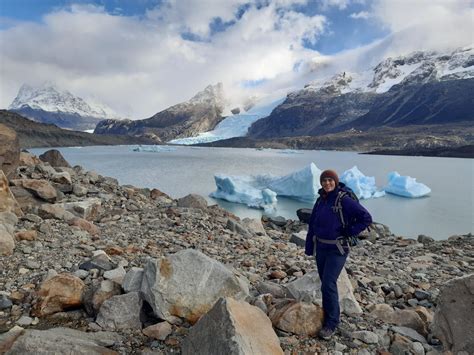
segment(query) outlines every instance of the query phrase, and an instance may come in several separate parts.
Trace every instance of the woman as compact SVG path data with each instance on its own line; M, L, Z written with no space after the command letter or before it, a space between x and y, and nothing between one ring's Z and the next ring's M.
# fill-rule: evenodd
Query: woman
M322 187L319 191L320 196L314 205L309 224L306 240L305 253L312 256L316 250L316 262L321 283L322 300L325 317L323 327L319 333L320 337L327 340L332 337L340 321L340 311L337 286L337 279L343 268L349 252L349 247L342 237L356 236L372 223L371 215L362 205L343 192L344 184L339 182L338 174L332 170L324 170L319 178ZM339 194L342 210L341 216L336 203Z

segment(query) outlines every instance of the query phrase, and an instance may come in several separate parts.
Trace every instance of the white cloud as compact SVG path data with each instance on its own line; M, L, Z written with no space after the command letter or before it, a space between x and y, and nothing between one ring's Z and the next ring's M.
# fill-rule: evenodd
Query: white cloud
M77 6L48 14L41 23L23 23L0 32L0 73L1 107L8 107L22 83L38 84L49 79L60 86L82 96L95 95L117 112L135 119L148 117L171 105L188 99L209 84L223 82L226 90L235 95L240 95L242 82L272 79L284 72L291 72L296 63L318 53L303 47L303 40L314 42L319 34L324 30L325 18L321 16L308 16L291 10L291 5L302 1L283 0L263 7L250 6L240 19L235 18L235 11L242 1L168 1L164 19L158 11L151 11L146 18L115 16L108 14L101 7ZM208 25L216 17L235 23L223 31L210 35ZM183 29L207 37L206 41L199 42L184 40L181 35ZM183 16L180 20L176 17L179 12Z
M340 10L344 10L349 6L352 4L361 4L361 5L366 3L366 0L321 0L320 3L321 8L326 10L330 8L331 7L336 7Z
M303 41L315 43L321 34L327 31L327 18L318 15L310 16L295 11L293 5L305 4L308 0L254 0L261 6L249 5L243 15L235 17L243 0L179 0L167 0L165 9L149 11L144 18L108 15L103 8L90 6L76 6L51 13L44 18L42 23L19 23L0 31L0 107L8 107L22 83L39 84L47 80L56 82L59 86L83 97L94 95L121 115L137 119L146 118L169 106L188 99L209 84L223 82L225 89L236 99L243 93L242 82L263 81L259 87L248 89L254 92L284 92L290 87L295 89L311 80L315 73L308 74L312 57L321 58L317 52L304 47ZM383 40L336 56L330 60L324 58L324 63L333 61L341 66L367 65L387 55L396 55L416 50L466 45L472 42L472 10L465 1L443 0L420 0L404 1L376 0L368 11L392 33ZM210 33L209 23L218 17L233 24L218 32ZM328 5L341 7L358 0L324 0ZM181 36L183 30L201 36L203 41L188 41Z
M394 51L409 51L423 49L434 49L453 48L473 43L473 27L474 9L471 0L420 0L414 1L402 0L398 1L386 0L377 0L373 5L374 16L394 35Z
M372 16L371 15L369 12L365 11L361 11L357 13L353 13L349 15L350 18L357 19L368 19Z

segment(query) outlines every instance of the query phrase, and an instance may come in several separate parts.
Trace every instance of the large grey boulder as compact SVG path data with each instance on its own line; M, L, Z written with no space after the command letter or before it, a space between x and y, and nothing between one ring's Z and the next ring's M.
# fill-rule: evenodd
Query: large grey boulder
M6 350L5 354L12 355L35 354L60 354L95 355L111 355L119 353L107 348L121 341L121 337L117 334L108 332L101 332L89 333L67 328L55 328L47 330L25 330L16 340L10 348Z
M201 196L196 194L190 194L177 200L177 203L178 207L195 208L200 209L204 209L204 210L208 208L207 202L204 197Z
M243 299L249 295L248 282L243 277L239 277L219 262L194 249L188 249L157 260L150 259L145 266L141 289L145 299L151 306L156 316L172 322L172 315L187 319L190 323L194 323L204 314L209 311L217 300L221 297L232 297L236 299Z
M291 296L297 300L304 301L315 302L322 305L321 282L317 271L313 271L306 274L302 277L286 285L285 286ZM343 269L338 279L337 283L341 312L350 315L362 314L362 310L353 293L353 289L345 269Z
M143 302L138 292L132 292L127 294L114 296L103 302L96 320L96 323L100 325L104 329L110 330L125 329L141 329L142 325L140 319L140 313Z
M245 302L241 302L228 298L221 298L215 303L214 307L197 322L191 329L182 346L182 355L200 354L205 355L231 354L262 355L283 354L278 338L273 329L270 320L260 309Z
M59 151L55 149L50 149L38 157L41 161L49 163L52 167L71 167Z
M469 354L474 354L474 319L473 315L474 303L474 274L470 274L463 277L454 279L443 286L440 293L433 323L433 329L434 333L442 342L445 349L450 351L455 354L466 352Z

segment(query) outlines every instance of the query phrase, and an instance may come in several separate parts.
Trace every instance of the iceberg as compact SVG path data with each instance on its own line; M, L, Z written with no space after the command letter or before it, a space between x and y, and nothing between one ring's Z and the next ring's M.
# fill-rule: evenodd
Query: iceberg
M386 192L382 191L378 191L376 186L374 177L366 176L355 166L350 169L345 171L340 177L340 181L353 190L359 199L366 199L384 196Z
M133 148L132 149L133 151L138 152L169 152L174 151L177 149L169 146L151 145L140 145Z
M297 199L314 201L318 195L318 191L321 187L319 180L319 178L322 172L313 162L310 165L300 170L285 176L271 179L269 183L268 188L276 192L278 196L283 196Z
M248 206L254 208L261 208L270 213L275 208L277 201L275 192L267 188L261 188L253 186L259 178L219 175L215 175L214 177L217 188L215 192L211 193L210 196L216 198L225 200L230 202L246 204Z
M277 201L277 196L283 196L301 200L315 201L320 186L319 179L321 172L313 162L310 165L300 170L282 177L278 177L266 174L251 176L227 176L222 174L218 174L214 176L217 188L218 189L209 196L232 202L245 204L250 207L257 208L261 208L268 212L275 208Z
M401 176L398 172L394 171L388 174L388 184L385 188L385 191L389 193L405 197L414 198L421 197L427 195L431 192L431 189L427 186L423 184L416 181L416 179L409 176Z

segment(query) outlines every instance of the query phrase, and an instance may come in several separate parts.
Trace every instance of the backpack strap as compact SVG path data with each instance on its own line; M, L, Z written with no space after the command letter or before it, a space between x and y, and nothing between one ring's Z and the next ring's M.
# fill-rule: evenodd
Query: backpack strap
M340 219L343 229L347 228L346 227L346 225L343 214L342 201L342 200L348 193L344 191L339 191L334 204L333 209L334 212L339 214Z

